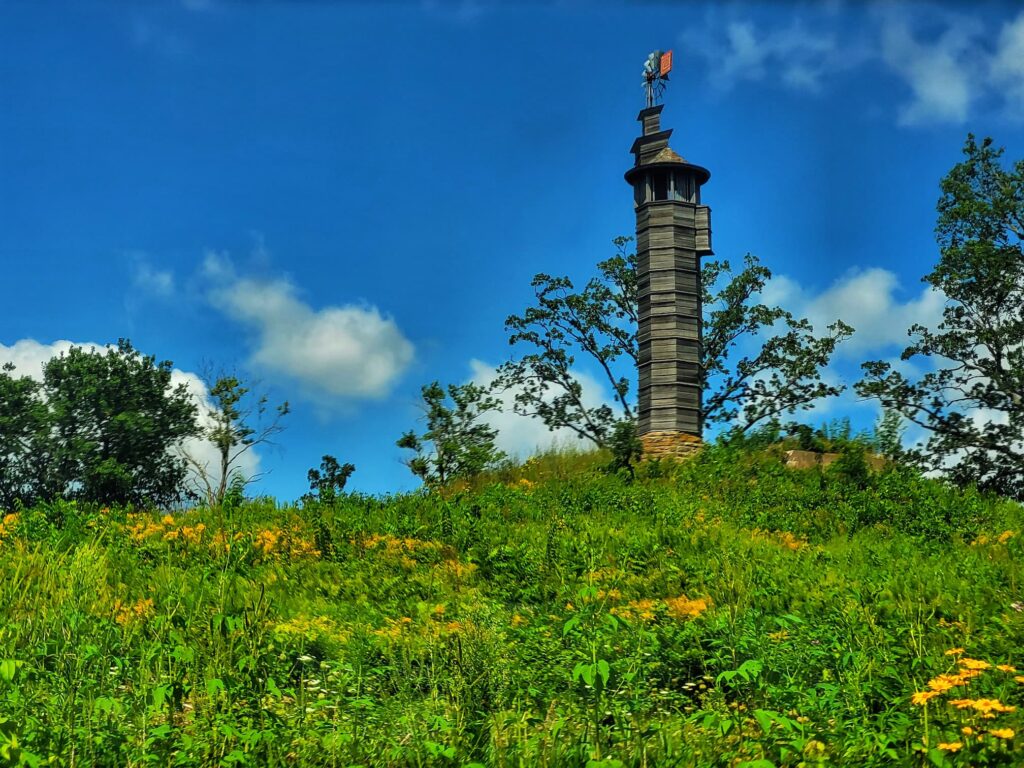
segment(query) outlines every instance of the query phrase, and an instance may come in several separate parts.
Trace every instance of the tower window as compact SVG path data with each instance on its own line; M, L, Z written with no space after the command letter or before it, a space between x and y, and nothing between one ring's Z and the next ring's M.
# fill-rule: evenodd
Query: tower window
M695 192L695 182L692 176L682 173L677 173L673 175L673 199L688 202L694 202Z
M653 200L657 201L669 199L668 180L667 174L655 174L652 179L653 196Z

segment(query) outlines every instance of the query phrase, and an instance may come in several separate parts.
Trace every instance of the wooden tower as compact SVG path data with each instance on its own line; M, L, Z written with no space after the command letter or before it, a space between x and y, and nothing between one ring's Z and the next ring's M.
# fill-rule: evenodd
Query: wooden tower
M682 457L700 447L703 425L701 373L701 333L702 299L700 256L711 255L710 209L701 203L701 186L709 180L710 172L683 159L667 145L672 131L660 129L661 105L647 107L638 114L643 134L633 143L634 165L624 176L634 189L639 313L639 393L638 430L647 457Z

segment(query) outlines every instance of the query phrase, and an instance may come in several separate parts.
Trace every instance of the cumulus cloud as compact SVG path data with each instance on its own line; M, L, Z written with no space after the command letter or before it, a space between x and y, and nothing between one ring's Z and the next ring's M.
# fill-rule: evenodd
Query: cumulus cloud
M315 309L300 299L296 287L285 278L263 279L240 276L226 257L210 253L206 259L203 273L211 285L210 296L212 303L252 332L256 344L250 362L268 371L285 374L304 384L310 391L338 398L380 399L387 395L396 381L407 369L414 357L414 348L393 319L383 314L375 306L351 304Z
M510 456L525 458L538 452L557 447L575 447L592 448L589 440L580 440L574 432L565 428L550 430L540 419L527 417L516 414L513 409L516 389L509 389L498 395L501 402L502 411L488 413L484 421L498 431L497 446ZM588 407L595 407L610 401L600 383L588 374L581 372L573 377L582 384L583 400ZM496 378L497 368L474 358L470 363L471 373L470 382L482 386L489 386Z
M51 359L67 352L73 347L80 347L92 351L104 349L110 346L89 342L74 342L67 340L59 340L48 344L28 338L19 340L8 346L0 343L0 367L9 362L15 366L13 376L27 376L41 382L45 363ZM176 387L183 383L198 408L198 420L201 428L212 426L208 413L212 405L207 387L199 375L173 368L171 375L171 386ZM217 448L207 440L199 438L189 438L178 448L180 454L186 454L201 466L206 468L211 483L215 485L220 481L219 456ZM248 451L239 458L234 468L248 478L259 474L260 458L255 451Z
M782 23L753 19L749 13L740 17L736 7L710 9L699 32L687 30L685 42L700 41L694 49L705 65L711 84L725 91L746 81L774 84L794 90L816 92L838 74L863 67L878 68L904 85L910 98L895 110L899 124L909 126L939 123L961 124L970 118L980 103L993 104L1011 118L1024 119L1024 12L992 29L970 14L951 11L937 4L880 4L867 9L853 7L844 11L837 5L805 8L795 7ZM859 14L864 17L851 24L850 16Z
M862 359L865 354L890 351L893 346L907 346L907 329L916 322L934 328L941 319L946 300L943 294L928 286L907 300L899 299L901 287L897 275L885 269L872 268L847 273L824 291L814 294L792 279L782 275L774 277L764 291L765 302L782 306L799 316L807 316L819 333L838 318L855 328L855 335L837 348L837 355Z

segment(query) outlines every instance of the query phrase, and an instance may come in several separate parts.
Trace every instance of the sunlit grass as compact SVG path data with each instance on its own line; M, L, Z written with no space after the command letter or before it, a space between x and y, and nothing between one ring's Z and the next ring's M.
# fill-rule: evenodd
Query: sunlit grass
M502 470L467 487L379 499L351 495L331 505L280 505L268 500L181 513L88 509L66 504L8 512L0 529L0 765L587 765L766 765L1019 764L1024 694L1024 598L1020 594L1023 516L1017 505L953 490L896 469L867 477L851 469L786 471L775 453L718 446L691 464L644 468L635 482L606 474L603 454L557 451Z

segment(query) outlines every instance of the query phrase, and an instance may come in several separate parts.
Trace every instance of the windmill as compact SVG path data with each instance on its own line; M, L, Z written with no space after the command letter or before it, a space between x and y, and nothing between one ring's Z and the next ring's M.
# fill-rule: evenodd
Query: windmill
M643 83L646 93L647 108L654 106L656 100L660 99L664 91L672 66L672 50L664 52L657 50L650 53L644 64L643 75Z

